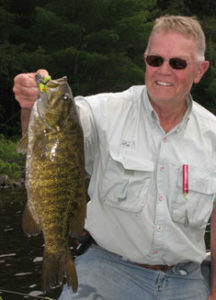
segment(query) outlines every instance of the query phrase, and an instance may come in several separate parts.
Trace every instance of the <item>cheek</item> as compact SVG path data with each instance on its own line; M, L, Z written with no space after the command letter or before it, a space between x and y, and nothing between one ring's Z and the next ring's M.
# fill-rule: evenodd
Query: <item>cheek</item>
M147 67L145 71L145 74L144 78L145 76L145 81L147 81L149 76L149 72Z
M185 73L179 74L179 80L186 86L184 87L189 86L191 87L193 84L194 83L198 83L200 79L200 74L199 74L197 69L193 68L190 68L192 69L186 71Z
M194 76L191 74L178 74L177 78L179 86L182 88L185 88L185 90L190 90L191 86L192 87Z
M145 81L146 83L152 81L154 76L155 70L151 68L150 70L147 66L145 73Z

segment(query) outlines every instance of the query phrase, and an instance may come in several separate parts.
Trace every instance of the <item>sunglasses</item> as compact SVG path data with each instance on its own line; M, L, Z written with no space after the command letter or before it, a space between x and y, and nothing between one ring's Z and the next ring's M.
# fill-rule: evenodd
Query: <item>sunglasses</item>
M186 68L188 64L193 63L199 62L197 61L186 61L185 59L174 57L175 58L166 59L161 56L157 55L145 55L145 60L147 64L153 67L160 67L164 62L165 61L169 61L170 66L174 69L179 70L185 69Z

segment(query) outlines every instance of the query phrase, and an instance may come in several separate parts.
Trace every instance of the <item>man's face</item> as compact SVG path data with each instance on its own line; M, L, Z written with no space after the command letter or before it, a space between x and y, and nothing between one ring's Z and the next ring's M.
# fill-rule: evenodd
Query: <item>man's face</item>
M145 83L147 87L149 97L152 102L157 105L173 102L171 103L176 104L180 102L185 101L191 89L193 83L198 83L205 71L202 69L202 63L189 63L185 69L173 69L170 65L168 59L176 57L181 58L187 61L197 61L197 48L194 39L179 33L173 32L163 33L165 32L155 32L151 37L148 50L147 55L158 55L166 59L161 66L157 67L150 66L146 63Z

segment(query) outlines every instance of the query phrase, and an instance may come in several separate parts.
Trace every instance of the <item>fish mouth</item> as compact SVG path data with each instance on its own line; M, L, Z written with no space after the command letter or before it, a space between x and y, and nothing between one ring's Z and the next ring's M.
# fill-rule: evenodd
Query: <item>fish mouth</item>
M168 82L160 81L156 81L156 84L160 86L167 87L173 86L173 84Z

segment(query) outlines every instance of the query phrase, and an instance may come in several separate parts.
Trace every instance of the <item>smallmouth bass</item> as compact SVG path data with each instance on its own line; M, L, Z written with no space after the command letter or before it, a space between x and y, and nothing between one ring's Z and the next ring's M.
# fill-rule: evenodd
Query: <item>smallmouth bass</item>
M36 235L42 231L45 243L43 264L42 271L42 289L46 291L53 286L62 284L64 272L66 273L67 283L76 292L78 287L78 283L76 271L73 259L69 249L68 240L69 235L75 237L79 236L84 226L84 222L86 214L86 201L85 182L83 134L76 108L70 88L65 77L55 80L50 80L45 84L40 76L36 74L36 79L40 88L40 97L35 103L32 110L28 127L28 135L26 165L26 186L28 198L22 221L24 231L27 236ZM17 152L22 152L25 147L25 138L20 142L17 148ZM45 88L41 90L41 84Z

